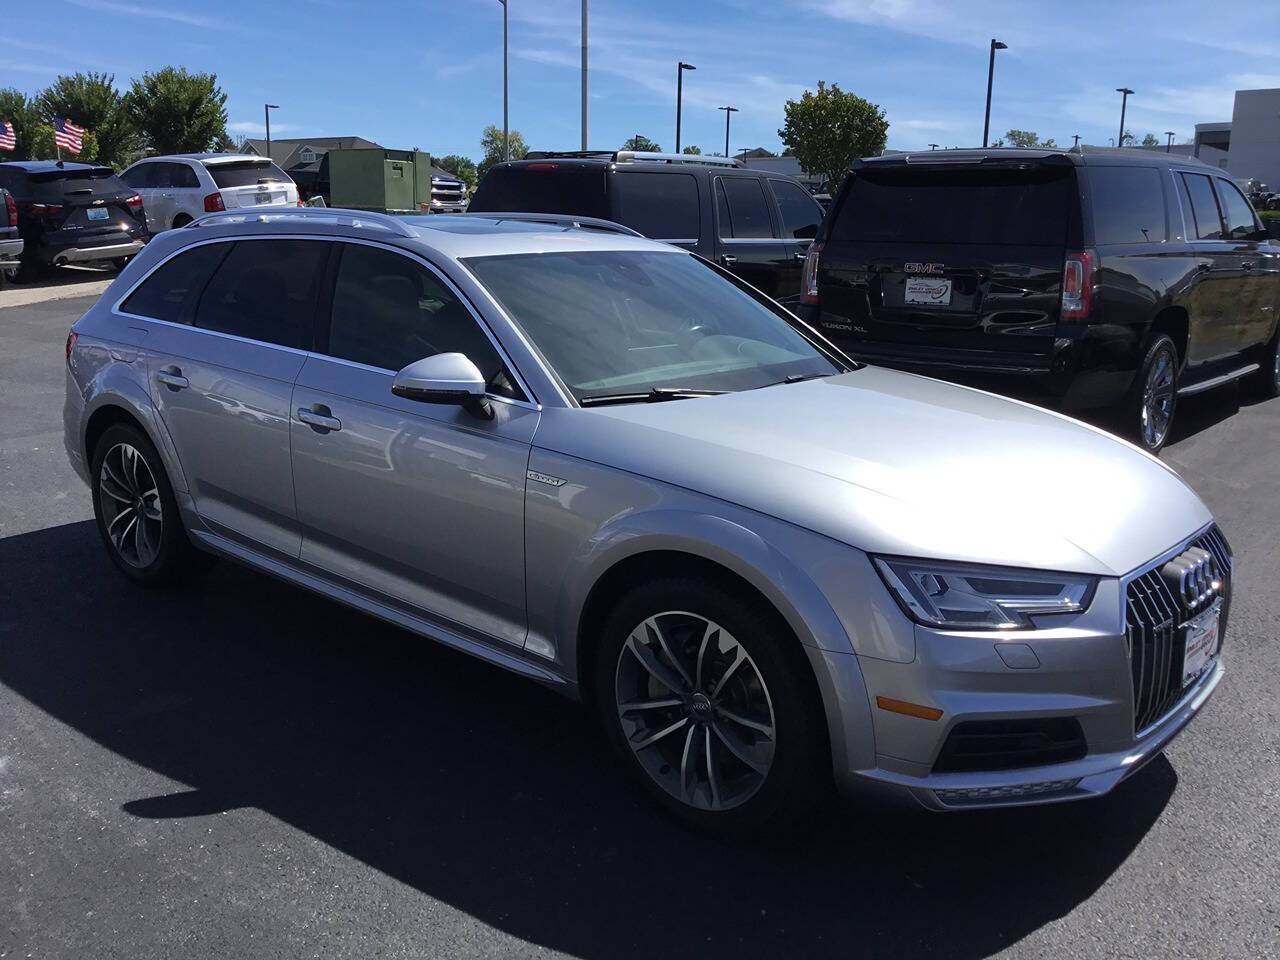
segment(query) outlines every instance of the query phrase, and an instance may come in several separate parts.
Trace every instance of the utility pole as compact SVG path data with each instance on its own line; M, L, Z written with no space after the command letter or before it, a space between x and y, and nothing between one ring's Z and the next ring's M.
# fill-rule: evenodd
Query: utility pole
M1171 148L1172 140L1175 134L1175 131L1165 131L1167 138L1166 152L1171 152Z
M584 152L588 150L588 5L588 0L581 0L581 140L580 149Z
M936 150L940 146L936 143L931 143L927 144L930 148L931 152Z
M1134 94L1135 91L1126 87L1122 87L1115 90L1122 93L1122 108L1120 122L1120 128L1116 142L1122 149L1124 145L1124 132L1125 116L1128 96Z
M722 106L717 108L726 112L725 148L725 157L729 158L729 142L730 116L732 112L739 112L737 107L729 106Z
M678 66L677 105L676 132L675 153L679 154L681 149L681 114L682 92L682 79L684 70L696 70L695 66L679 61Z
M1007 49L1007 44L992 38L990 42L989 67L984 123L983 144L984 149L988 146L990 109L991 105L995 52L999 49Z
M503 7L503 142L504 161L510 161L509 131L508 64L508 31L507 0L499 0Z
M1074 142L1073 143L1073 149L1078 148L1079 142L1081 138L1079 134L1074 134L1073 137Z
M266 146L267 158L270 159L271 143L269 113L270 109L279 109L278 105L266 103L264 105L265 130L266 136Z

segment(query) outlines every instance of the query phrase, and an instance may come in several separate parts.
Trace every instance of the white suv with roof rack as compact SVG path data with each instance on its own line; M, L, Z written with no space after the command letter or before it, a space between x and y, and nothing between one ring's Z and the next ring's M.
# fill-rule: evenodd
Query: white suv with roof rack
M136 190L143 199L149 229L154 233L185 224L207 213L242 208L298 205L298 192L295 184L283 170L268 158L244 154L206 153L148 157L133 164L120 174L122 180Z

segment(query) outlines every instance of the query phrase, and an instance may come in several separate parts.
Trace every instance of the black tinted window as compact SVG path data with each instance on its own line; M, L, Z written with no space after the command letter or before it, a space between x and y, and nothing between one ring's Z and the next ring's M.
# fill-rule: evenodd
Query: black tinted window
M611 186L612 194L613 219L628 226L653 239L698 239L701 233L698 185L694 175L683 174L626 172L619 170L614 175Z
M1160 172L1154 168L1121 166L1107 167L1091 167L1088 171L1092 200L1095 240L1098 244L1159 242L1167 239L1164 201Z
M329 333L328 353L333 356L394 371L422 358L441 353L461 352L474 362L495 392L512 393L496 349L465 306L429 269L403 255L368 246L351 244L344 247L335 285Z
M774 236L773 229L762 184L758 179L747 177L723 177L717 179L718 189L723 191L729 220L720 219L719 237L737 239L770 238Z
M136 189L153 186L152 180L160 164L154 163L145 163L132 167L120 174L120 179L130 186Z
M295 348L308 347L310 325L323 262L330 248L328 243L315 241L274 240L247 240L236 243L206 287L196 312L195 325L202 328Z
M231 248L231 243L214 243L195 247L172 258L152 273L128 298L122 306L123 312L176 323L190 323L199 297L208 280Z
M1194 174L1182 174L1183 180L1189 197L1193 219L1192 230L1194 238L1206 240L1218 240L1223 239L1221 219L1210 181L1208 176Z
M200 183L195 171L188 165L184 163L174 163L169 165L171 169L170 174L172 186L180 188L198 187Z
M916 242L925 241L962 244L1002 244L1023 246L1065 245L1070 201L1075 191L1072 167L1044 165L1025 169L886 168L857 171L830 229L833 241Z
M609 210L605 194L605 168L601 165L566 165L553 161L537 161L521 167L501 167L490 170L479 185L468 209L473 212L525 212L575 214L581 216L609 218Z
M1228 237L1234 240L1247 239L1255 235L1260 229L1251 206L1234 184L1220 178L1216 182L1218 194L1221 201Z
M770 179L769 184L777 201L782 222L784 236L788 238L811 239L816 236L817 228L822 218L822 209L809 193L798 185L789 181L776 180Z
M229 188L255 185L261 182L291 182L289 177L274 163L258 161L231 161L233 162L213 163L205 165L218 188Z

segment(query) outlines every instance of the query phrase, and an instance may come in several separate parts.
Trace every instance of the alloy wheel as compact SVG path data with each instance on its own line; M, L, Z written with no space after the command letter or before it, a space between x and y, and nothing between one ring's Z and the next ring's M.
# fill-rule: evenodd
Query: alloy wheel
M1144 443L1154 449L1163 443L1171 423L1175 394L1174 383L1176 368L1176 359L1170 350L1160 350L1149 367L1144 385L1141 426Z
M624 736L641 768L667 793L693 808L715 811L731 809L749 800L764 783L772 766L776 747L775 716L768 689L757 666L742 645L723 626L697 614L671 610L651 616L632 630L621 650L615 672L616 705Z
M163 523L163 514L159 489L153 471L139 450L129 443L117 443L109 449L100 466L97 486L102 518L108 538L120 557L130 566L141 569L153 563L159 553Z

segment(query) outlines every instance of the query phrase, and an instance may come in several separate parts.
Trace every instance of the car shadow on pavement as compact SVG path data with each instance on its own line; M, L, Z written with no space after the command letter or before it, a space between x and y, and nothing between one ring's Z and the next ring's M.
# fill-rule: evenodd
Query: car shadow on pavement
M110 567L91 521L0 539L0 578L11 599L0 610L0 682L58 720L129 760L190 786L167 795L130 797L123 809L143 819L199 817L254 806L373 868L525 941L585 958L666 957L690 955L983 957L1010 945L1082 903L1122 864L1160 815L1176 786L1176 773L1162 756L1103 799L1059 806L949 815L887 814L836 802L809 834L786 842L727 845L690 833L653 811L615 770L584 709L546 689L231 563L220 563L196 585L165 593L135 589Z

